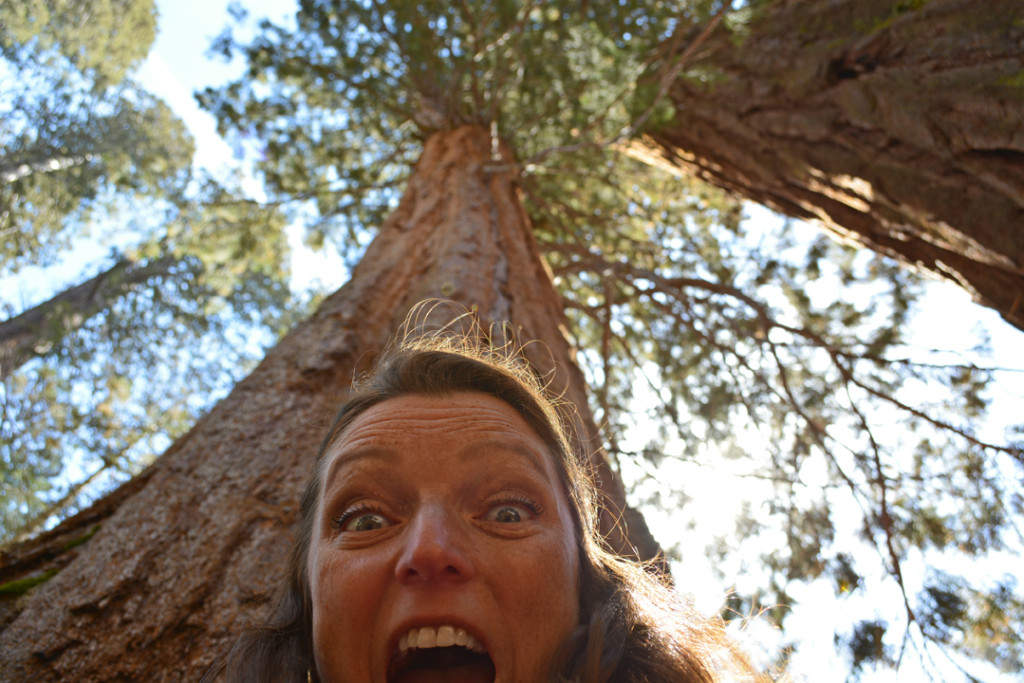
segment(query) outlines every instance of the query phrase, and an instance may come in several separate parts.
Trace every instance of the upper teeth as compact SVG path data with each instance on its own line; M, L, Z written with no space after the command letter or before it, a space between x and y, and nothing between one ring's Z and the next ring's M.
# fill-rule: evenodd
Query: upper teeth
M403 653L410 648L418 648L422 649L438 647L447 647L458 645L478 653L485 654L486 650L478 640L461 628L457 628L449 625L445 625L438 627L426 627L414 628L400 638L399 645L399 652Z

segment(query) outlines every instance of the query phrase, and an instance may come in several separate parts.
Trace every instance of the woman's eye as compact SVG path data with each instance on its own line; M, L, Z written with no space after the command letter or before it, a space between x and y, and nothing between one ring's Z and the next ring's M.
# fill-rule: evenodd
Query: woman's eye
M520 504L502 503L491 508L485 516L484 520L502 523L516 523L521 522L533 516L532 512L526 505Z
M358 513L344 516L337 525L344 531L349 531L360 532L376 530L393 525L390 519L379 513L373 512L368 512Z

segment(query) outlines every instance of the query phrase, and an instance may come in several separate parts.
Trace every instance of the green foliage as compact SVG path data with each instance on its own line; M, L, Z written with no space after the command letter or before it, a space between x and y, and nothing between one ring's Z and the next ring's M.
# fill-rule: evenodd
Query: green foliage
M880 621L861 621L855 625L849 644L852 657L852 667L855 672L864 668L869 664L876 664L890 659L884 641L887 625Z
M243 78L227 86L200 93L199 102L217 116L221 132L232 135L237 145L255 145L267 189L276 197L302 202L315 212L311 240L338 239L345 245L365 244L367 226L378 225L397 197L424 134L470 122L490 127L514 148L520 162L534 168L560 145L614 140L650 102L651 90L636 91L636 82L648 53L678 24L697 21L697 11L671 2L606 4L597 9L589 3L561 3L556 7L504 2L495 4L319 2L302 2L296 31L267 24L249 46L237 44L229 30L217 40L212 51L228 57L242 53L250 67Z
M127 197L176 197L184 188L193 151L189 135L170 109L124 76L147 53L155 35L155 4L138 0L91 2L86 12L80 3L66 0L35 0L0 5L0 52L6 60L0 71L0 274L14 272L26 264L50 263L74 235L81 235L113 199Z
M5 377L0 388L0 522L0 538L13 538L28 522L49 511L64 514L148 464L252 367L269 345L301 318L307 308L292 299L288 283L288 252L282 213L245 199L215 183L207 182L189 202L155 212L151 236L127 255L141 265L156 264L149 278L105 304L104 309L55 341L49 353ZM99 480L52 511L55 504L73 492L77 482L99 472Z
M75 69L104 83L116 83L146 56L156 35L157 6L153 0L50 0L21 0L0 4L0 54L9 62L16 64L43 59L67 59Z
M31 92L18 93L11 101L4 98L4 111L0 113L0 172L4 177L0 195L0 271L14 272L25 265L51 262L67 245L71 238L82 233L116 201L131 197L176 197L183 191L193 151L190 137L166 105L129 82L95 95L82 94L78 83L61 79L54 84L48 80L31 84Z
M49 0L0 5L0 80L0 272L15 273L27 265L52 265L88 238L124 245L88 270L118 274L122 285L93 291L87 308L69 308L56 294L45 323L32 330L31 346L40 357L12 370L6 361L0 370L0 542L37 531L142 468L197 419L307 309L290 299L286 216L277 206L254 203L231 186L191 174L193 145L183 125L167 106L131 81L130 71L147 52L155 34L155 6L143 0L80 3ZM3 314L12 317L21 312L5 301Z
M914 278L892 264L820 239L804 244L783 223L774 231L742 221L727 199L697 184L675 194L682 182L621 161L605 166L590 158L566 187L549 177L532 179L524 186L565 300L609 445L621 458L645 457L660 467L668 456L708 470L729 465L765 482L765 502L757 512L747 507L731 537L720 539L707 551L723 569L722 580L736 582L734 556L756 565L754 590L734 592L727 607L742 615L766 613L784 628L796 585L827 578L842 601L876 586L859 544L865 540L879 548L892 580L903 584L898 568L917 549L947 550L982 557L1016 542L1006 509L1019 493L1019 450L978 442L973 429L957 418L938 424L928 416L983 417L990 373L969 365L919 365L900 358L910 351L902 339L917 287ZM897 665L888 642L900 632L872 620L839 637L855 668ZM625 451L623 435L638 407L652 401L658 433L638 452ZM945 614L960 627L990 629L995 613L975 611ZM965 641L940 637L938 630L921 626L925 639L967 652ZM860 539L839 533L855 511L863 515ZM637 382L651 386L642 405L634 401ZM782 533L764 549L772 529ZM927 398L915 386L929 386Z
M915 607L921 628L931 641L951 646L974 657L989 660L1005 673L1019 673L1024 639L1024 603L1016 590L1017 578L1008 575L986 588L971 585L961 577L938 571L932 571L917 598Z

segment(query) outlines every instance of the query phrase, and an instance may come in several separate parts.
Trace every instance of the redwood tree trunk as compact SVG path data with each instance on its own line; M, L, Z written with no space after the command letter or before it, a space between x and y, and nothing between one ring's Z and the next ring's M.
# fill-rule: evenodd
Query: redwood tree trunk
M732 34L722 25L700 46L669 92L676 118L654 135L629 147L633 155L690 170L718 185L796 218L816 219L841 236L954 281L968 289L979 303L996 309L1010 323L1024 330L1024 4L1018 0L933 0L897 3L892 0L776 0L754 3L750 24ZM687 47L686 40L666 47L666 66Z
M402 201L344 287L326 300L314 316L287 335L250 376L141 476L31 545L18 547L3 556L0 583L58 568L52 578L8 606L0 641L0 679L42 681L195 681L228 645L233 631L263 610L287 556L300 493L319 443L353 376L388 339L414 304L424 298L444 296L477 308L483 321L510 320L521 327L520 338L540 340L525 350L540 372L554 372L553 386L577 404L583 437L595 443L596 430L586 402L584 384L565 336L561 303L537 249L514 185L515 169L509 158L491 159L491 143L485 130L471 127L435 134L427 144ZM600 451L592 447L612 509L624 506L623 490ZM640 520L630 530L629 541L648 556L656 549ZM627 541L618 535L611 542L621 549Z

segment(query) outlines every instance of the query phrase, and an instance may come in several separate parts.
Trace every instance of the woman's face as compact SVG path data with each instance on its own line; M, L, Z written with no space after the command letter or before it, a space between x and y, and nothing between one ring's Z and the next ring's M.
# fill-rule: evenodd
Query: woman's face
M322 681L353 683L534 683L545 680L556 650L577 623L577 546L570 508L547 445L509 405L487 394L466 392L444 397L406 396L388 400L360 414L325 453L325 475L308 559L313 607L313 642L317 671Z

